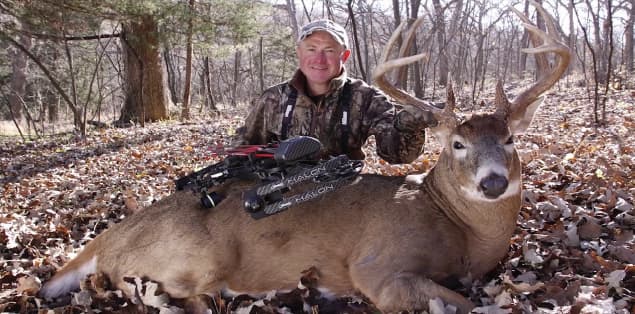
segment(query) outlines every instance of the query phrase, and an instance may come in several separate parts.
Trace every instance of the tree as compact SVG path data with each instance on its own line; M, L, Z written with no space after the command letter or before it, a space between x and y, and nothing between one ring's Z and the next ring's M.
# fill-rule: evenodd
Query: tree
M435 28L437 36L437 41L439 65L439 74L438 81L440 85L445 86L447 85L449 70L449 66L447 54L445 53L447 49L446 32L446 27L445 22L444 11L439 0L433 0L434 9L435 15Z
M635 17L635 0L630 0L626 2L630 7L627 6L627 20L625 26L625 31L624 35L625 39L624 56L623 58L626 71L632 72L635 71L634 64L634 55L633 51L634 45L634 39Z
M187 20L187 32L186 53L186 57L185 76L183 100L181 115L181 120L186 120L190 119L189 109L190 103L190 93L192 77L192 63L193 45L192 41L193 31L193 19L191 15ZM190 15L194 13L194 0L189 0Z
M12 69L10 91L8 98L9 105L11 109L12 117L17 120L21 119L23 110L25 96L26 86L27 57L25 53L19 49L11 49ZM31 48L31 38L24 34L20 34L19 36L18 42L27 50Z
M357 24L354 13L353 8L353 0L348 0L347 5L348 10L351 21L353 32L352 30L353 36L353 40L355 47L355 51L357 55L357 60L360 73L362 77L367 77L366 70L363 65L362 56L360 46L360 42L358 37Z
M124 125L130 122L138 122L142 124L148 121L155 121L168 118L168 104L167 89L165 85L162 66L162 59L159 47L159 36L157 22L153 15L142 15L137 19L123 24L122 44L124 48L125 82L126 99L118 123Z

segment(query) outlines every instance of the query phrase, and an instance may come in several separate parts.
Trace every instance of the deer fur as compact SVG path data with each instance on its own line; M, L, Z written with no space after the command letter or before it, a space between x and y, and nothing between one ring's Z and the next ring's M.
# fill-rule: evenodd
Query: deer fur
M320 274L319 285L338 295L364 294L382 311L425 310L432 299L438 298L457 307L459 313L467 313L474 307L470 300L441 284L449 279L465 281L482 276L506 256L521 204L521 164L513 142L513 135L524 131L543 98L538 97L561 76L568 63L568 49L553 38L546 49L536 49L537 53L554 50L560 57L558 65L548 76L549 84L539 82L526 93L509 103L499 83L496 103L498 107L497 113L476 115L461 123L452 114L454 96L450 89L445 109L431 107L395 88L381 83L391 96L429 108L440 123L432 130L444 148L432 170L418 183L408 182L405 177L362 175L354 182L316 200L300 204L278 214L256 221L243 210L242 192L251 185L247 182L223 185L218 192L227 196L216 208L205 210L199 204L199 196L187 191L178 192L125 219L91 241L79 255L65 266L41 289L40 294L48 298L60 296L78 287L80 278L97 271L106 274L116 286L128 293L122 277L131 276L147 277L162 284L163 289L173 297L186 298L215 293L223 288L254 294L296 287L303 271L314 267ZM376 75L383 78L385 68ZM301 193L301 188L291 193Z
M228 197L215 208L207 210L200 207L198 196L189 191L180 191L125 219L100 235L51 279L40 292L45 297L56 297L78 287L80 278L91 272L104 272L116 286L126 291L122 278L126 276L147 277L162 284L164 290L173 297L182 298L214 293L223 288L255 294L277 289L291 289L296 286L303 270L314 267L321 273L319 285L340 296L361 291L383 312L427 308L429 300L437 297L458 307L463 314L474 306L461 295L438 284L446 278L476 278L491 270L506 254L521 203L520 164L517 153L508 142L511 134L506 122L493 115L475 116L452 131L448 139L463 142L464 149L445 148L435 166L420 184L408 183L404 177L363 175L355 182L317 200L295 206L284 212L256 221L242 209L241 193L249 184L231 184L223 187ZM484 197L477 181L492 172L506 176L509 187L497 198Z

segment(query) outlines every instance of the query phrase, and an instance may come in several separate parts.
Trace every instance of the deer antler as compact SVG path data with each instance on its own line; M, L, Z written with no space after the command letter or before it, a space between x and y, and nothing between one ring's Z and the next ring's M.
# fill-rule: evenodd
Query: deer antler
M395 86L388 81L386 75L390 70L401 67L420 60L426 57L425 53L411 56L404 56L409 52L416 30L423 23L423 18L418 18L412 24L397 58L392 60L388 60L390 53L407 21L402 22L392 34L382 53L379 63L373 72L373 81L381 90L401 104L405 106L413 106L423 110L431 112L438 123L445 125L454 126L457 124L457 119L454 113L454 104L446 103L445 107L441 109L433 105L429 102L418 98ZM453 95L451 88L447 91Z
M495 103L497 107L497 113L507 116L512 115L513 121L517 117L524 116L528 108L539 99L540 95L550 88L562 77L570 61L570 52L568 47L559 40L553 17L548 13L536 2L529 0L545 20L548 33L538 28L524 15L513 7L510 8L522 19L525 28L531 33L531 37L534 48L522 49L526 53L534 54L537 60L546 58L546 53L553 52L556 56L556 65L551 69L546 68L548 62L536 62L540 73L546 73L539 78L537 82L510 101L506 97L500 82L497 86ZM392 60L388 60L391 51L406 22L402 22L393 33L385 47L379 63L373 73L373 80L376 85L387 94L403 105L410 105L431 112L439 123L452 127L457 124L457 118L453 111L454 107L452 87L448 85L448 99L445 107L441 109L434 106L429 102L420 99L396 87L387 80L386 75L390 70L416 62L424 58L426 54L420 54L412 56L405 56L409 49L401 49L398 58ZM406 37L404 47L409 47L414 37L414 31L424 21L420 17L413 24ZM538 106L533 106L531 110L535 110Z
M517 111L524 112L529 105L537 100L540 95L550 88L561 78L569 64L570 58L570 51L568 47L560 41L553 17L539 4L531 0L531 3L544 18L548 33L538 28L523 14L513 7L510 8L520 17L523 22L523 26L531 33L531 37L534 48L523 49L524 53L535 54L537 59L547 53L552 52L556 54L557 63L550 72L544 68L545 62L537 62L539 69L539 73L545 73L537 82L514 98L511 102L511 112L516 113ZM541 44L539 39L542 39L543 43Z

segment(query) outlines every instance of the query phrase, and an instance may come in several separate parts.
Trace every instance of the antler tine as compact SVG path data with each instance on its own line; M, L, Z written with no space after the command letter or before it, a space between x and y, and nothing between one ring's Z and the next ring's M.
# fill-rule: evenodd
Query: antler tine
M520 94L511 101L511 111L523 110L529 105L538 99L539 96L555 84L561 78L569 64L570 58L570 53L569 48L556 37L557 32L553 18L540 4L530 0L532 4L543 17L546 23L548 33L535 26L529 19L512 6L511 8L519 17L523 22L523 26L533 35L543 40L543 44L539 46L532 48L523 49L523 52L533 54L539 55L552 52L557 56L557 63L550 73L546 74L542 77L532 86Z
M409 29L406 35L404 44L401 46L399 54L399 58L401 58L406 57L406 56L411 50L413 43L414 35L416 34L416 30L420 27L424 20L423 18L417 18L412 24ZM401 23L402 25L406 23Z
M417 27L423 22L423 18L418 18L413 24L406 37L406 41L403 45L398 58L392 60L388 60L390 53L396 41L407 21L402 22L393 33L384 49L379 63L373 71L373 81L381 90L401 104L405 106L413 106L431 112L439 122L448 120L448 111L435 107L430 103L420 99L396 87L387 80L386 75L390 70L410 64L420 60L426 57L424 53L411 56L404 56L409 50ZM455 114L451 112L452 116Z
M399 37L402 30L405 25L405 21L401 23L400 23L393 33L392 34L383 51L380 59L379 64L382 64L386 62L389 57L391 51L396 41Z
M508 117L509 115L510 104L506 95L504 91L503 84L501 80L498 80L497 83L496 87L495 102L496 110L496 114L503 117Z

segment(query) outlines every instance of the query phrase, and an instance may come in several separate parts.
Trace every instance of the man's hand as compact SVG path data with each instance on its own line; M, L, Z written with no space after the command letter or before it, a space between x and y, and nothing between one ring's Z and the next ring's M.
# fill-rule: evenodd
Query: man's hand
M413 106L405 106L396 116L395 127L401 131L413 131L422 130L426 128L436 126L437 122L436 120L430 111L422 110Z

